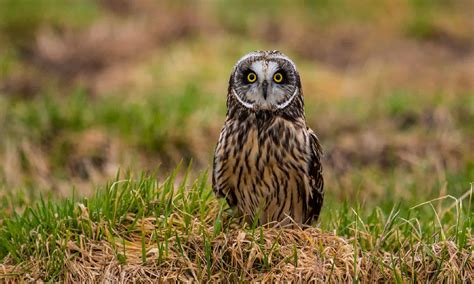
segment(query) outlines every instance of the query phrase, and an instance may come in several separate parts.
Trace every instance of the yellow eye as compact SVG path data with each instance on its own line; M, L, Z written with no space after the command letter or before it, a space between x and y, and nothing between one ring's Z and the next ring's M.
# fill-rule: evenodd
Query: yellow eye
M254 72L250 72L247 76L247 81L250 83L252 83L256 81L257 77L255 73Z
M275 73L273 77L273 80L277 83L281 83L283 80L283 76L282 74L278 72L279 73Z

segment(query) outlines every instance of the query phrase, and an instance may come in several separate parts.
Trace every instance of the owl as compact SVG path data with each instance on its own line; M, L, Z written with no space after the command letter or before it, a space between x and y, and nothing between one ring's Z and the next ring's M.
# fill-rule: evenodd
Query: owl
M317 220L323 203L323 181L321 160L322 150L316 135L306 124L302 88L299 74L293 61L279 51L255 51L244 56L235 64L230 77L227 95L227 115L214 153L212 180L213 190L217 197L225 198L230 207L236 210L238 214L244 216L247 222L259 224L281 225L290 224L308 225Z

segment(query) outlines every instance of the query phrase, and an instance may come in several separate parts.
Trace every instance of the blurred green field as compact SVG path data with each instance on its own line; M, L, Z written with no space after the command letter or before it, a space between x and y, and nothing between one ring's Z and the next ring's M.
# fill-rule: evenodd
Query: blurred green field
M324 151L325 203L319 223L320 230L354 242L354 258L358 251L379 260L386 253L398 259L389 261L394 282L452 279L455 269L464 269L457 277L469 276L474 266L471 205L474 176L474 24L472 17L474 2L466 0L326 1L196 1L102 0L98 1L0 0L0 264L0 275L17 264L38 261L49 268L38 272L31 263L25 266L36 278L57 280L69 277L63 263L50 260L50 254L69 255L67 243L51 248L59 240L107 242L116 237L132 241L145 234L148 241L158 241L160 234L149 236L136 228L127 230L128 222L115 216L92 216L94 212L108 212L108 201L96 204L112 187L112 181L132 176L131 185L144 172L148 186L132 185L148 206L159 203L165 180L179 164L187 165L192 161L189 174L191 181L210 169L213 150L224 119L227 84L231 68L239 57L252 50L277 49L293 58L301 74L308 122L320 138ZM399 255L410 250L414 235L417 242L426 244L426 259L454 257L435 250L436 245L449 240L464 264L459 267L445 267L443 260L437 267L440 273L425 273ZM216 233L214 221L227 214L215 197L206 195L207 217L195 215L204 237L218 243L220 234L236 234L232 220ZM80 225L66 221L79 216L77 203L84 204L92 217L87 222L103 224L99 236ZM206 255L207 273L189 279L216 280L219 274L217 257ZM132 219L156 218L173 213L141 209L135 204L130 207ZM201 187L192 182L178 186L185 176L185 170L176 173L175 189L208 191L211 185L207 179ZM236 276L240 281L269 279L265 273L279 276L268 264L266 268L253 266L253 276ZM186 224L182 213L198 214L177 200L178 224ZM356 264L350 274L353 280L367 280L368 271L357 271ZM53 227L54 218L40 218L56 212L65 227ZM182 237L187 233L187 226L176 225L173 232ZM36 242L30 231L55 237ZM51 205L41 204L35 209L40 200L51 200ZM387 236L397 236L384 246ZM324 280L348 280L328 277ZM43 245L51 250L38 250Z

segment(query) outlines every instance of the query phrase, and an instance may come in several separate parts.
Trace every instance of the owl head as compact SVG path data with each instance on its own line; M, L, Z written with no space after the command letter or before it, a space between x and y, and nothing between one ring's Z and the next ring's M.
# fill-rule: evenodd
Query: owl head
M295 65L287 56L278 51L256 51L248 54L239 59L232 71L229 83L229 90L228 94L230 101L234 101L243 108L256 111L262 110L269 111L277 111L282 110L291 105L295 97L301 97L301 87L300 78Z

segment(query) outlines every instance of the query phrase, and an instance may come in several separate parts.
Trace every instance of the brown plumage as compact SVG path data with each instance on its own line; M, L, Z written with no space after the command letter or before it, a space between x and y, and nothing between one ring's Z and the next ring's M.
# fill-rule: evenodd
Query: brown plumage
M308 224L318 219L323 200L323 184L322 167L320 159L322 152L317 136L306 124L303 105L303 97L299 75L294 64L288 57L277 51L252 52L240 59L235 66L230 77L227 99L227 117L221 132L215 152L212 183L214 191L218 197L224 197L230 206L246 217L246 221L253 222L257 217L258 224L287 224L294 221L298 224Z

